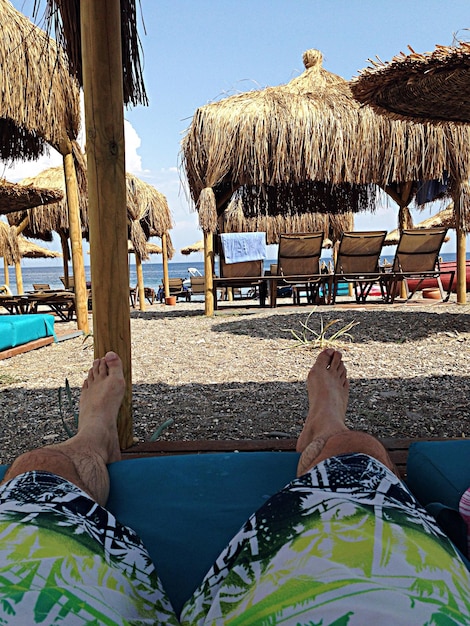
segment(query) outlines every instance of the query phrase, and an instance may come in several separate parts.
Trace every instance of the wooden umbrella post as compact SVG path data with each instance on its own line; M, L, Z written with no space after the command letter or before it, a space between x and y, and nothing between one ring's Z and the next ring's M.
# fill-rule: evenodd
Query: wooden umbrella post
M120 0L82 0L80 7L87 157L88 163L89 220L93 311L93 328L95 357L100 357L110 350L114 351L122 358L126 388L118 419L118 429L121 448L128 448L132 443L132 411L131 350L129 297L129 274L127 250L127 221L123 99Z
M61 244L63 259L63 266L65 286L69 286L69 267L68 269L69 254L67 238L64 232L60 230L59 237L60 235Z
M164 233L161 238L162 244L162 254L163 274L163 278L164 294L165 298L168 298L170 294L169 287L169 279L168 256L168 248L167 233Z
M142 261L139 253L136 250L135 255L136 270L138 287L139 309L142 311L145 311L145 295L143 274Z
M213 316L214 312L214 286L213 284L214 268L213 234L205 232L204 235L204 257L205 279L205 316Z
M6 257L3 258L4 270L4 283L7 287L8 286L10 285L9 274L9 268L8 263Z
M15 262L15 272L17 291L17 295L22 295L24 294L24 290L22 274L21 265L19 260L18 260L16 261Z
M453 195L454 211L456 231L456 280L457 302L459 304L466 304L466 235L461 226L461 194L462 186L460 182L456 187L455 193Z
M71 245L74 282L75 302L78 329L83 330L84 334L89 334L88 309L88 301L84 265L82 241L82 233L80 215L78 189L77 178L70 144L70 151L63 156L63 162L68 210L69 226Z

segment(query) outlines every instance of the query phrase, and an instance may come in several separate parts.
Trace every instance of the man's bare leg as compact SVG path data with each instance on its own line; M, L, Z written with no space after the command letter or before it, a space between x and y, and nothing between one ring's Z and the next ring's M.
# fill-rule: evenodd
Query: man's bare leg
M363 453L375 458L395 472L395 468L382 444L372 436L362 432L351 431L345 424L345 418L349 393L349 383L345 366L343 362L341 353L332 349L322 351L308 374L307 385L309 404L309 411L304 426L297 443L297 451L301 453L296 474L301 475L323 460L340 454L355 453Z
M109 495L109 477L106 464L119 460L121 456L117 428L117 417L124 393L125 385L121 360L114 352L108 352L105 357L95 360L82 387L80 402L78 433L67 441L28 452L18 457L7 471L3 483L23 473L34 470L51 472L68 480L87 492L95 501L104 506Z

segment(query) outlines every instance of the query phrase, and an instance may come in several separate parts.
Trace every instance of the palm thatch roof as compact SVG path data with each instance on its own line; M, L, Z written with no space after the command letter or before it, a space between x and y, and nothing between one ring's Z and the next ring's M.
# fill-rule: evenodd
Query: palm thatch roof
M127 191L127 208L129 220L129 237L134 247L145 261L148 257L148 252L146 246L147 240L153 236L161 237L171 229L172 225L171 213L165 196L151 185L128 173L126 177ZM67 238L69 234L69 220L65 190L65 182L64 171L62 167L48 168L37 175L22 180L21 184L26 186L35 185L54 189L62 193L62 198L46 207L39 207L29 214L29 224L24 231L25 236L52 241L52 232L63 233ZM83 236L88 237L88 210L86 174L84 168L79 179L79 201ZM17 225L22 222L26 213L9 213L8 219L10 224ZM168 237L168 255L171 260L174 253L174 247ZM87 167L84 160L81 168Z
M325 238L334 241L339 241L343 232L354 229L354 220L352 212L335 214L313 212L301 213L284 213L268 214L265 210L261 210L256 216L246 215L244 200L236 195L229 204L222 217L220 231L225 232L266 232L266 244L278 244L281 233L300 233L322 231Z
M363 70L358 78L352 82L352 92L358 100L373 107L376 111L397 119L412 119L418 121L441 121L470 122L470 43L461 42L458 46L437 46L433 52L417 53L410 48L411 54L400 53L389 62L368 60L372 64Z
M19 251L21 258L57 258L63 255L59 252L47 249L31 241L20 235L18 238L18 243Z
M374 203L374 184L386 186L394 182L441 179L445 170L459 180L470 171L469 139L470 130L449 123L444 127L391 120L379 115L370 107L361 105L355 100L348 81L322 68L322 54L316 50L309 50L304 55L305 72L285 85L241 94L198 108L182 144L182 163L188 180L191 196L199 212L199 221L204 232L216 232L217 216L221 214L234 191L245 185L245 200L255 213L258 199L252 188L261 189L260 195L269 196L269 189L276 189L277 199L275 206L282 211L283 195L295 199L286 203L285 211L306 212L318 210L326 212L353 211L370 208ZM334 185L343 185L339 192L342 202L335 199L325 208L325 202L315 203L315 192L326 200Z
M145 245L146 252L147 256L151 254L162 254L162 248L158 245L152 242L147 241ZM128 252L131 253L135 253L135 249L131 241L128 241Z
M125 104L148 104L143 78L140 57L141 45L137 29L137 13L135 0L120 0L121 14L121 37L123 76L123 96ZM56 39L65 49L69 60L72 74L77 78L81 86L83 86L82 68L80 0L47 0L47 8L46 19L49 23L49 27L55 30Z
M448 207L429 217L415 225L407 225L407 228L414 228L421 229L441 227L456 229L456 221L454 212L453 203L450 203ZM387 234L385 241L385 245L397 245L400 237L400 229L395 229ZM449 241L450 237L446 236L445 241Z
M204 240L202 239L180 250L180 253L184 255L188 255L192 253L205 251L204 250Z
M0 214L5 214L13 212L23 211L34 207L47 205L51 203L59 201L63 198L63 192L57 189L50 189L34 186L25 186L20 184L8 182L4 179L0 179Z
M148 256L145 246L149 237L156 236L161 237L171 229L173 225L171 213L165 196L154 187L131 174L126 173L127 199L127 209L130 222L130 239L144 261ZM174 253L174 249L170 239L168 237L168 258L171 259Z
M76 139L80 123L79 100L79 87L77 81L70 76L67 58L59 46L40 29L34 25L11 5L8 0L0 0L0 10L2 17L2 35L0 43L0 83L2 87L0 95L0 160L36 158L48 150L48 143L62 153L64 141Z
M21 235L17 235L16 228L8 225L0 221L0 257L4 257L8 265L12 265L24 258L57 258L62 256L61 253L47 249L27 239Z
M53 189L60 193L60 198L46 207L39 207L28 213L29 223L23 232L28 237L51 241L53 232L62 233L69 237L69 220L64 171L63 167L49 168L32 177L28 177L19 182L27 188L33 185ZM79 180L79 202L83 236L88 233L88 226L86 180L86 176L81 176ZM24 212L8 214L8 220L11 225L19 225L28 214Z
M3 257L6 261L8 265L12 265L16 262L19 261L21 257L19 248L16 228L10 227L0 220L0 257Z

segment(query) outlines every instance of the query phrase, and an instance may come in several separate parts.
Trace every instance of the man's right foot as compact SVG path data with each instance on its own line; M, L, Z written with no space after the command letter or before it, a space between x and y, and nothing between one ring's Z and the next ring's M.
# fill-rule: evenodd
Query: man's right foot
M109 463L120 460L121 456L117 427L117 416L125 393L125 383L121 360L115 352L108 352L103 358L95 360L82 387L80 402L78 430L77 436L85 440L94 447L98 449L105 463Z

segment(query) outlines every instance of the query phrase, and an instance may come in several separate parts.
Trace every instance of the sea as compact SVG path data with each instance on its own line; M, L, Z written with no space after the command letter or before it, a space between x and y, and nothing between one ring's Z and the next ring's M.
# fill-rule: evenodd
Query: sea
M33 266L22 267L23 288L25 292L33 290L33 283L48 283L51 289L63 289L63 284L59 278L64 274L62 266L58 265L52 266L37 265L37 267ZM146 287L151 287L157 290L162 283L163 273L162 263L143 262L144 283ZM200 261L193 261L189 258L187 262L169 263L169 277L187 279L190 275L189 268L196 268L202 275L204 271L204 263ZM14 267L9 268L9 285L13 293L17 293ZM129 285L137 286L137 278L135 265L131 263ZM455 253L443 253L441 257L442 261L455 261ZM264 261L264 270L269 270L271 264L277 263L277 259L268 259ZM0 285L6 284L3 265L0 264ZM90 267L85 266L86 281L91 280ZM393 254L381 257L381 262L393 260ZM327 263L331 260L331 256L321 259ZM74 274L70 265L69 274ZM216 261L216 274L218 274L218 266ZM470 252L467 257L470 261Z

